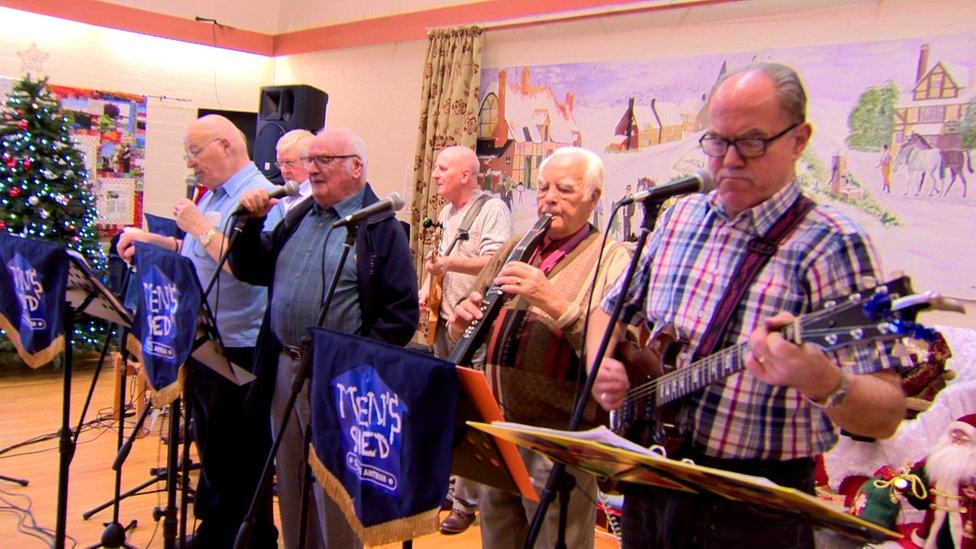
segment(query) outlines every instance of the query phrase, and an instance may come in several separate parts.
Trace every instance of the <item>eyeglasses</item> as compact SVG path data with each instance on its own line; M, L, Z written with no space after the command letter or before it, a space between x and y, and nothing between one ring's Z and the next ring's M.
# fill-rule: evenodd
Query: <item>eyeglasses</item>
M275 161L274 166L279 169L293 169L297 168L302 160L286 160L288 161L276 162Z
M768 138L756 137L745 137L730 140L719 136L705 135L699 140L700 147L705 154L712 157L721 158L727 154L729 146L734 146L738 154L743 158L754 158L763 156L766 152L769 144L785 135L792 130L799 126L802 122L797 122L782 131Z
M213 139L202 146L195 150L187 150L183 156L184 161L189 161L196 158L198 156L211 144L216 142L222 139L218 137Z
M345 155L327 155L305 156L301 157L301 161L306 164L315 164L317 168L322 169L334 160L352 158L358 158L358 155L352 154Z

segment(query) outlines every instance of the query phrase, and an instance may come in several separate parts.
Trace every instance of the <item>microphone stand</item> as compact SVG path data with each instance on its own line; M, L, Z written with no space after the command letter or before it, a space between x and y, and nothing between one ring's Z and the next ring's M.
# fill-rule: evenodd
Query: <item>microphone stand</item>
M302 356L299 369L293 377L289 396L277 430L278 435L274 440L248 511L235 539L234 549L243 549L247 546L263 494L268 489L276 456L282 441L282 436L292 415L296 401L307 380L311 382L312 374L311 337L306 333L301 342ZM347 233L337 268L333 274L316 321L316 328L323 325L330 306L344 265L351 249L356 241L359 225L359 221L346 224ZM304 431L302 468L304 472L300 513L299 547L304 549L306 542L306 535L311 476L308 465L308 448L310 437L310 423Z
M540 501L532 520L523 548L532 549L539 535L544 519L557 491L560 497L558 532L555 547L559 549L566 548L565 533L569 499L575 484L575 478L567 472L565 464L556 462L551 471L544 489L540 496ZM567 428L570 432L577 430L586 407L602 360L605 355L616 324L621 316L624 300L618 299L610 316L610 321L596 352L579 398L576 402ZM657 201L645 200L644 205L644 217L635 251L625 272L621 288L627 290L639 265L641 253L654 226L661 203ZM619 210L620 204L614 209L613 216Z

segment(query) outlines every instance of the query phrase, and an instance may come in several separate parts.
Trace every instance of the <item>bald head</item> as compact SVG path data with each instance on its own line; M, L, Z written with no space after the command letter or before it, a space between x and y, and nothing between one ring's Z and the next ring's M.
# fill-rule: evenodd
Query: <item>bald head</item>
M437 156L431 173L431 177L437 186L437 194L457 208L461 208L473 199L478 189L478 181L477 177L480 170L480 164L474 151L468 147L460 146L451 146L441 150Z
M358 135L346 128L332 128L323 130L316 135L308 146L308 161L305 165L312 188L312 194L318 204L324 208L329 207L354 194L365 186L367 175L366 171L367 161L365 143Z
M228 119L219 115L207 115L190 123L187 128L184 138L184 147L187 159L187 167L193 170L200 183L212 189L221 185L250 162L243 133Z

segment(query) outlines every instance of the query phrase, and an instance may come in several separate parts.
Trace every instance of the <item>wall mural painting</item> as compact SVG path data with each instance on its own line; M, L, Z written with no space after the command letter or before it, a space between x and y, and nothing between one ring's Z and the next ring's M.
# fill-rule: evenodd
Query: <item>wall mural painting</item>
M798 166L797 178L809 195L846 213L871 232L888 271L900 270L912 275L917 290L932 290L968 299L976 299L976 253L976 177L972 158L976 142L976 40L976 34L893 41L777 49L743 53L682 58L483 69L478 147L484 187L496 193L514 209L517 230L526 230L535 219L535 181L541 159L560 146L578 145L599 153L606 164L605 190L593 221L605 230L614 200L705 167L705 158L697 144L705 128L705 103L711 87L724 72L755 60L782 62L799 70L809 94L808 117L814 128L812 141ZM621 212L609 228L618 238L635 241L643 215L640 206Z

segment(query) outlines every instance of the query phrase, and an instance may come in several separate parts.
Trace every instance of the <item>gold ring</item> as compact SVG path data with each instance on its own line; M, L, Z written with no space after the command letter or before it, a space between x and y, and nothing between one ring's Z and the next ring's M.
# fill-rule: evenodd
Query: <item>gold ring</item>
M765 365L766 361L767 360L763 357L757 356L756 361L761 365Z
M516 278L516 285L521 285L522 280L520 279L522 278Z

